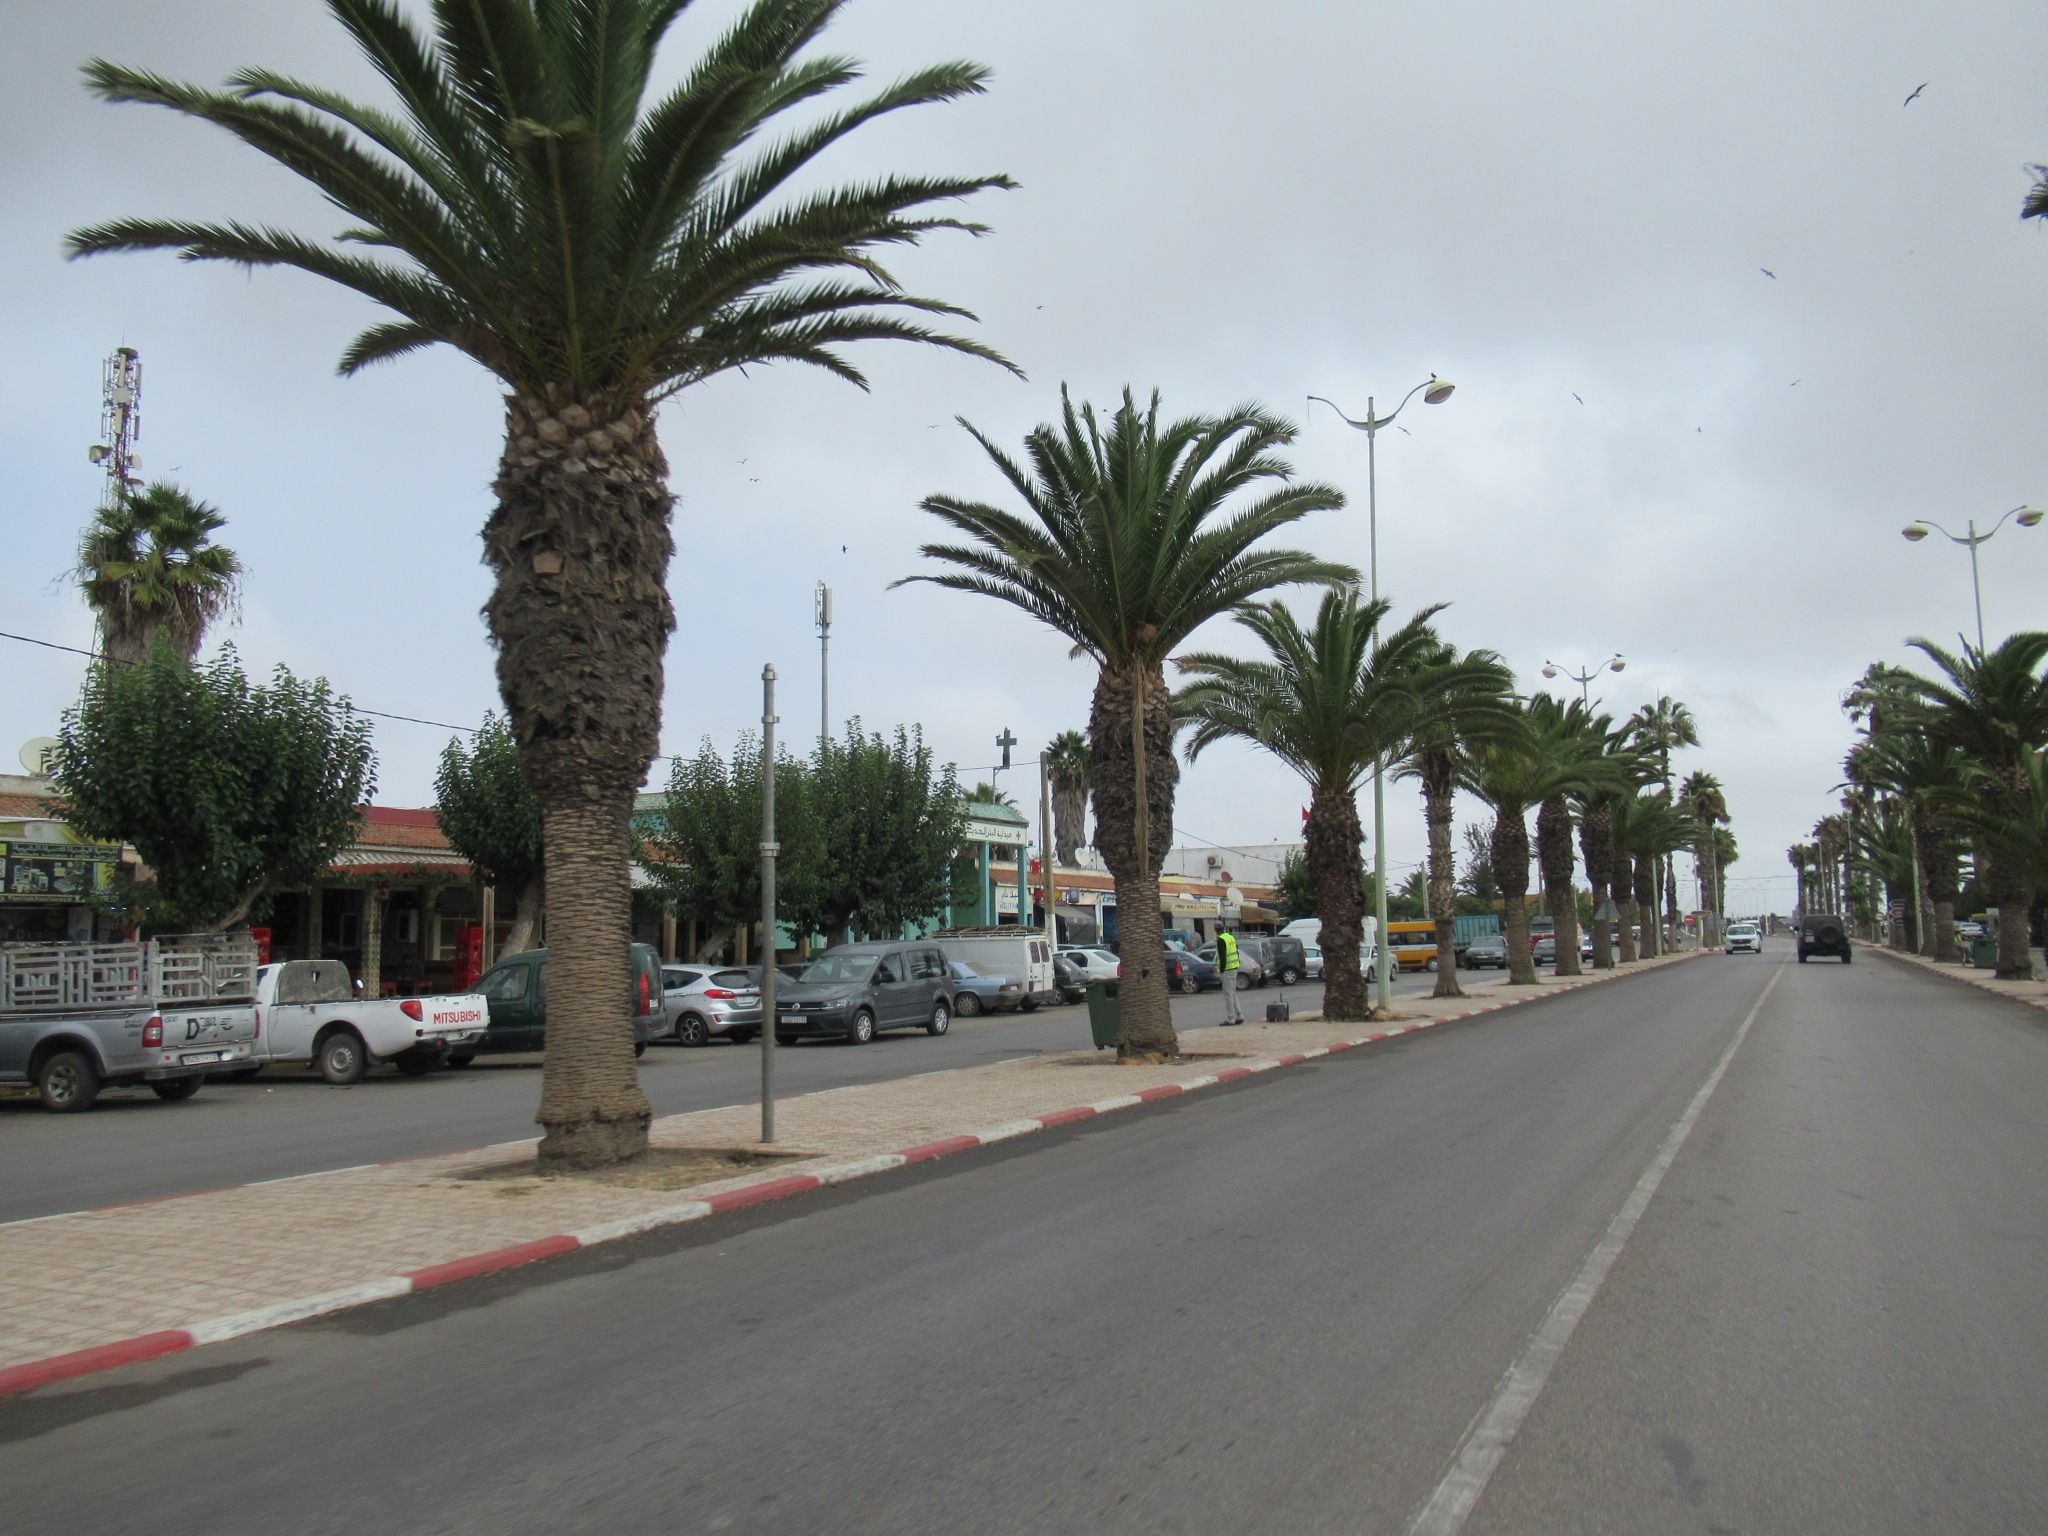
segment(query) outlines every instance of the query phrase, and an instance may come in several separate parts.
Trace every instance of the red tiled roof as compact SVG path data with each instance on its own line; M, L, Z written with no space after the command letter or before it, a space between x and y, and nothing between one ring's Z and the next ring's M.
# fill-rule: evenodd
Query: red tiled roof
M365 807L364 824L354 845L359 848L447 849L451 846L432 808Z
M51 797L17 794L0 794L0 817L11 818L32 818L51 819L57 816L57 802Z

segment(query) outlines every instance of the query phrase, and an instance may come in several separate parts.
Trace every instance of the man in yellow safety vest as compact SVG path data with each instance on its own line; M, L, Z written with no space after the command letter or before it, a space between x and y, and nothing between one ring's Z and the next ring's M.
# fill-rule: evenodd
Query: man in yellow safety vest
M1217 942L1217 962L1222 984L1222 994L1227 1014L1222 1022L1226 1026L1242 1024L1243 1018L1237 996L1240 973L1240 961L1237 942L1233 934L1226 929L1220 929Z

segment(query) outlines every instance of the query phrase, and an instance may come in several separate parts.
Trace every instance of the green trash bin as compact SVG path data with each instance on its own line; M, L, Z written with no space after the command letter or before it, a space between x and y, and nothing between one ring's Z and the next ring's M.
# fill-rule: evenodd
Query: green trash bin
M1974 968L1991 969L1995 970L1998 963L1998 940L1995 935L1988 933L1971 941L1970 952L1970 963Z
M1087 988L1087 1004L1093 1045L1099 1050L1116 1046L1121 1027L1120 980L1111 979L1090 982Z

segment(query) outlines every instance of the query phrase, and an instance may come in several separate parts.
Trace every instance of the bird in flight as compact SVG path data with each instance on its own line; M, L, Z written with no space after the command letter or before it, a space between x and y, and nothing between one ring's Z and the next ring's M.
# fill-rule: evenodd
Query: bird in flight
M1796 387L1803 381L1800 379L1796 379L1791 381L1788 387Z
M1776 281L1776 274L1769 269L1760 267L1759 271L1768 278Z
M1902 104L1902 107L1910 105L1926 88L1929 82L1924 82L1908 96Z
M1581 396L1576 392L1572 392L1573 399L1583 406L1584 402Z
M749 483L760 483L759 477L749 477Z

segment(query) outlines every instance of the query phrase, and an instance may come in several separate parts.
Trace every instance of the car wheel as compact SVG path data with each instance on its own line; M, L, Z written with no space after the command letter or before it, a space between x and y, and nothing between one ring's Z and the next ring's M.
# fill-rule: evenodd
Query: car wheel
M37 1074L36 1083L39 1098L46 1109L58 1113L78 1112L90 1107L100 1092L102 1081L95 1065L84 1053L73 1051L62 1051L54 1054L43 1063Z
M1435 973L1439 970L1438 960L1435 956L1431 956L1427 961L1425 967L1426 971L1430 973Z
M875 1020L873 1014L864 1008L854 1014L845 1037L848 1044L865 1045L873 1040L875 1033Z
M196 1074L190 1077L154 1082L150 1085L156 1096L165 1101L174 1102L189 1100L197 1095L206 1080L203 1074Z
M1846 965L1852 963L1852 953L1848 951L1844 951L1841 956L1842 963Z
M981 1011L981 1005L978 998L972 992L961 992L956 996L955 1007L961 1017L973 1017Z
M709 1031L707 1022L697 1015L686 1013L677 1020L674 1038L677 1044L689 1047L702 1047L708 1043Z
M785 1034L778 1032L775 1037L778 1046L788 1047L797 1043L797 1037L792 1034Z
M452 1069L466 1068L475 1061L475 1053L459 1053L448 1056L447 1065Z
M926 1027L928 1034L935 1037L945 1035L950 1027L951 1011L947 1003L942 999L935 1004L933 1014Z
M427 1074L440 1062L440 1058L432 1052L420 1051L408 1051L396 1057L394 1063L402 1074L411 1077L418 1077Z
M353 1029L343 1028L334 1031L323 1039L316 1052L315 1063L324 1080L333 1086L351 1086L361 1081L368 1069L368 1058L362 1039Z
M1799 963L1806 963L1808 959L1807 951L1802 946L1798 951L1797 956Z
M1179 984L1179 990L1186 995L1193 995L1198 993L1201 989L1199 981L1192 974L1183 976Z
M1021 1000L1019 1005L1022 1011L1028 1012L1035 1011L1038 1005L1036 995L1026 995Z
M644 1056L649 1044L645 1041L636 1041L634 1045L633 1052L636 1059L640 1058Z
M727 1038L736 1046L744 1046L750 1044L758 1038L760 1031L753 1029L735 1029L728 1032Z

